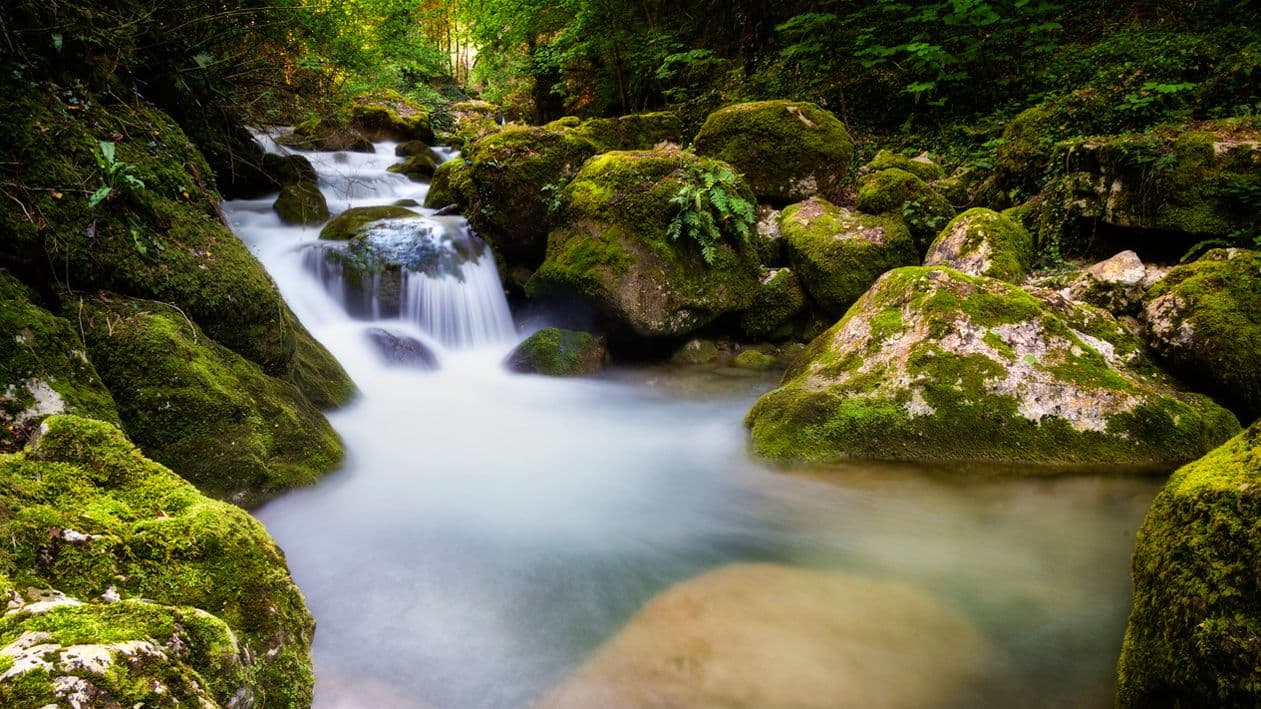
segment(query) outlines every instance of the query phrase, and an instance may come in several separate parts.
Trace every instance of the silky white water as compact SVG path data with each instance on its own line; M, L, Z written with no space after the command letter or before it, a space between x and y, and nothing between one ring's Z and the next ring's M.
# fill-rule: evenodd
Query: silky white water
M346 464L314 488L293 492L256 511L284 550L316 618L317 707L525 707L567 676L649 599L666 588L728 563L759 561L832 569L909 582L960 607L996 648L984 679L964 697L940 698L940 705L1039 706L1111 706L1111 685L1129 600L1128 568L1134 532L1157 487L1153 481L1089 476L1052 479L965 476L964 471L920 466L848 465L804 476L771 471L747 456L741 418L756 396L774 385L773 378L657 368L619 369L589 381L510 375L499 363L521 336L511 325L492 265L463 280L410 276L397 314L350 313L338 289L305 260L319 229L282 226L267 199L226 204L234 229L263 262L297 315L343 364L361 392L355 402L329 416L347 446ZM423 199L426 186L387 172L394 145L381 144L375 154L309 153L334 213L350 207ZM428 372L386 365L366 334L378 326L418 340L435 352L440 369ZM879 637L846 639L879 647ZM923 643L952 643L926 634Z

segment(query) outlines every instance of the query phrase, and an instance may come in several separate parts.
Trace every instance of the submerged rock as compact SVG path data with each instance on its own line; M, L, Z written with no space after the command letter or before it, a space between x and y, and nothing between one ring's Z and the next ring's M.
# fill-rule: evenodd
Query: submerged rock
M0 271L0 453L21 447L43 418L53 414L70 413L115 423L119 420L114 401L87 355L87 350L73 324L36 305L34 294L8 273Z
M890 269L918 263L915 244L905 226L897 219L860 214L834 205L819 197L783 209L780 226L793 270L808 294L823 311L832 317L838 316L865 292L879 276Z
M1209 252L1195 262L1175 267L1148 292L1145 310L1150 345L1179 376L1198 384L1233 408L1249 421L1261 416L1261 252L1241 249L1217 249Z
M283 222L293 225L318 225L328 220L330 215L326 199L315 182L300 182L283 186L273 207Z
M366 334L386 365L423 370L439 370L439 360L428 347L419 340L405 335L401 335L382 328L370 328Z
M0 626L0 704L7 706L205 706L305 706L311 703L313 679L309 649L314 623L278 549L261 524L237 507L208 499L166 468L144 457L112 424L69 416L47 418L38 441L21 454L0 455L0 507L9 511L0 521L7 552L0 560L0 592L10 604Z
M994 661L994 652L980 631L957 609L912 586L849 574L762 564L743 564L724 567L679 584L656 596L572 675L538 702L541 709L660 707L918 707L963 702L971 684L982 678Z
M339 241L345 241L351 239L375 222L388 219L398 219L410 217L420 217L419 213L401 206L387 205L388 206L356 207L345 210L331 221L321 230L319 238L324 240Z
M860 181L855 203L859 210L872 214L884 214L903 219L922 252L955 215L955 210L948 200L914 174L897 168L891 168L866 176Z
M555 328L544 328L530 336L510 353L505 362L508 369L515 372L553 376L584 376L596 374L603 370L607 356L607 349L603 338L589 333Z
M931 244L924 261L924 266L946 266L969 275L991 277L1017 284L1022 283L1033 263L1033 240L1023 226L1008 217L988 209L974 208L953 219Z
M527 284L527 291L535 296L559 293L581 297L619 328L640 337L672 337L686 334L727 313L740 311L750 306L758 285L759 264L748 233L737 228L731 219L719 224L720 238L713 246L712 263L707 262L700 245L687 236L672 239L667 232L678 208L670 201L703 173L725 168L720 163L675 150L641 152L610 152L590 160L563 193L557 227L549 234L546 260ZM752 211L752 196L740 182L738 188Z
M882 276L836 325L815 340L777 389L760 398L747 417L756 452L776 460L821 462L848 458L998 461L1015 463L1178 464L1203 454L1239 429L1237 419L1205 397L1178 391L1147 359L1141 343L1104 311L1071 303L1047 291L1043 300L1000 280L971 277L946 268L902 268Z
M833 202L843 201L849 184L849 171L854 152L853 143L843 124L832 114L811 103L778 100L731 105L709 115L694 141L697 154L729 163L742 173L758 199L781 205L818 195Z
M1261 699L1261 545L1261 421L1208 455L1176 471L1156 498L1138 534L1133 563L1133 606L1118 667L1118 707L1131 708L1159 706L1258 706Z
M312 484L341 461L342 450L338 438L324 418L293 384L267 376L256 366L218 344L175 309L159 304L105 296L72 306L84 331L90 356L115 399L125 431L150 457L168 466L208 494L244 505L253 505L292 487Z

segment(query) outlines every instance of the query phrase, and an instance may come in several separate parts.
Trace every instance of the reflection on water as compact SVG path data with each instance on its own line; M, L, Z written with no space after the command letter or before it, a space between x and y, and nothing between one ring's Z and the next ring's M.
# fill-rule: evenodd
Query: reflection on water
M315 230L282 226L265 201L229 203L233 226L264 262L297 314L343 363L362 391L356 403L330 416L347 445L347 464L315 488L289 494L257 512L281 545L319 623L316 637L317 707L516 707L529 705L563 682L653 597L685 581L735 563L765 562L829 571L909 589L953 609L984 637L988 650L966 697L936 697L941 705L1110 706L1113 670L1128 607L1128 567L1133 535L1158 485L1149 479L1090 476L1024 478L909 465L849 465L788 475L749 460L741 416L774 379L662 368L614 371L597 380L571 381L509 374L499 365L513 341L452 350L411 321L388 321L391 330L426 342L442 368L431 373L383 366L364 332L382 322L354 319L302 265L302 247L315 239ZM348 207L422 195L426 186L382 176L393 146L383 145L375 156L353 158L352 176L337 177L335 158L317 159L323 185ZM856 623L847 642L875 653L886 649L880 623ZM924 628L924 644L953 642Z

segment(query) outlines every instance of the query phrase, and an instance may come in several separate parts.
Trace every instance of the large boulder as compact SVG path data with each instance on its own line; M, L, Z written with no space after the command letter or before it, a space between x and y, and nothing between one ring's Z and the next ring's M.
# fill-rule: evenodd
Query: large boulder
M973 208L953 219L930 245L924 261L924 266L946 266L969 275L990 277L1018 284L1024 280L1033 263L1033 240L1022 225L1006 216L985 208Z
M711 113L694 139L694 147L698 154L727 162L742 173L759 200L783 205L817 195L834 202L842 201L849 185L849 173L854 151L853 143L843 124L833 114L810 103L777 100L732 105Z
M1257 423L1216 450L1177 471L1156 498L1138 534L1133 561L1133 605L1118 667L1118 706L1126 708L1153 707L1240 707L1261 705L1261 549L1261 423Z
M315 182L300 182L285 185L272 206L283 222L293 225L319 225L328 220L330 215L326 199Z
M616 326L641 337L677 337L697 329L724 314L748 308L758 287L760 269L750 235L755 214L749 189L726 165L676 150L641 152L610 152L590 160L563 193L557 224L549 236L546 259L526 287L530 295L573 294L587 301ZM718 240L708 245L697 242L695 233L670 238L671 224L684 217L675 197L704 189L705 180L722 175L728 178L722 191L731 206L742 203L746 217L719 218L708 206L693 217L712 219Z
M450 131L441 133L438 137L444 142L458 147L472 143L502 128L499 121L502 114L498 106L482 100L467 100L450 104L448 111L452 125Z
M539 330L526 339L509 354L505 362L508 369L514 372L552 376L585 376L599 373L604 367L607 354L604 338L589 333L549 327Z
M763 564L741 564L724 567L676 585L652 599L583 665L537 704L540 709L663 707L869 707L904 708L962 704L974 683L982 680L996 655L981 631L958 609L913 586L845 573Z
M86 101L76 111L64 110L55 97L29 91L0 93L0 129L15 164L32 167L21 171L26 205L0 199L0 263L30 276L30 282L63 283L77 290L102 289L177 306L217 341L261 366L267 373L293 381L322 406L345 402L354 390L347 376L322 346L312 339L283 301L276 286L245 244L224 225L207 164L168 116L142 103L123 107L103 101ZM67 186L84 184L85 175L98 175L97 159L104 156L98 135L123 137L113 143L116 167L143 182L143 189L121 184L102 202L91 208L86 193L70 191Z
M1150 345L1177 375L1200 386L1232 407L1247 421L1261 417L1261 252L1238 249L1212 250L1195 262L1175 267L1148 291L1145 310Z
M823 312L836 318L866 291L879 276L890 269L919 263L914 239L900 220L857 213L834 205L820 198L812 199L787 207L781 213L779 229L787 246L788 261L807 292Z
M678 114L671 112L653 112L610 118L593 118L580 123L572 129L575 134L589 139L603 151L616 150L651 150L667 144L676 147L682 143L682 125Z
M577 173L587 159L596 154L597 149L593 143L570 132L536 127L509 126L480 140L468 147L466 157L470 164L473 199L466 213L477 232L489 241L499 256L532 269L541 262L545 254L553 207L565 186Z
M925 154L914 158L882 148L863 169L868 172L877 172L887 169L900 169L915 175L927 183L944 179L946 175L942 167L933 161Z
M237 507L208 499L168 469L144 457L112 424L69 416L46 418L39 439L24 452L0 457L0 533L5 540L5 553L0 556L0 591L9 607L0 623L0 704L7 706L310 706L313 680L309 646L315 626L281 553L262 525Z
M1239 430L1236 418L1204 396L1178 391L1147 359L1141 343L1105 311L1072 303L1049 291L1041 299L1000 280L967 276L951 269L912 267L889 271L829 330L814 340L777 389L760 398L747 416L756 452L775 460L821 462L849 458L990 461L1015 463L1178 464L1203 454Z
M855 203L857 208L865 213L889 215L903 219L922 252L929 244L955 215L955 210L948 200L914 174L897 168L890 168L866 176L860 181Z
M207 494L250 506L295 486L310 485L340 462L342 451L339 440L323 416L293 384L267 376L257 366L211 340L203 331L170 306L106 296L67 304L82 328L90 356L116 401L125 431L150 457L172 468Z
M392 90L384 90L359 95L352 99L349 111L349 125L372 140L392 140L399 141L418 140L431 144L435 137L431 124L430 112L423 106Z
M306 120L296 125L290 134L278 136L277 142L295 148L308 150L339 151L370 153L375 152L375 147L371 139L342 120L332 117Z
M424 204L425 208L440 209L454 204L464 209L471 203L476 194L472 181L470 164L461 157L456 157L437 166L433 174Z
M78 331L69 320L58 317L36 304L34 294L9 274L0 270L0 452L12 451L22 446L44 417L54 414L67 413L118 423L118 415L114 401L89 359Z

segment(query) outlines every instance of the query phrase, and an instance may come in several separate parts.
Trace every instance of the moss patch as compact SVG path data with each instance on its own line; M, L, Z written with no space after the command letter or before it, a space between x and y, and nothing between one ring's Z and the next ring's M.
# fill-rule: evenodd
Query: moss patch
M928 266L947 266L971 275L991 277L1018 284L1023 281L1033 263L1033 241L1028 232L1017 222L994 211L982 208L973 208L953 219L930 245L924 264Z
M511 352L505 362L509 369L516 372L557 376L585 376L599 373L604 367L607 349L603 338L589 333L548 327L540 330L526 339Z
M313 182L300 182L283 186L273 207L284 223L298 225L318 225L328 220L329 214L327 203L317 184Z
M420 217L419 213L404 207L389 205L384 206L358 207L347 209L332 220L321 230L319 238L324 240L343 241L350 240L364 230L369 225L379 220L413 217Z
M914 174L897 168L889 168L861 179L855 202L858 209L871 214L884 214L903 219L922 252L955 214L954 207L947 200Z

